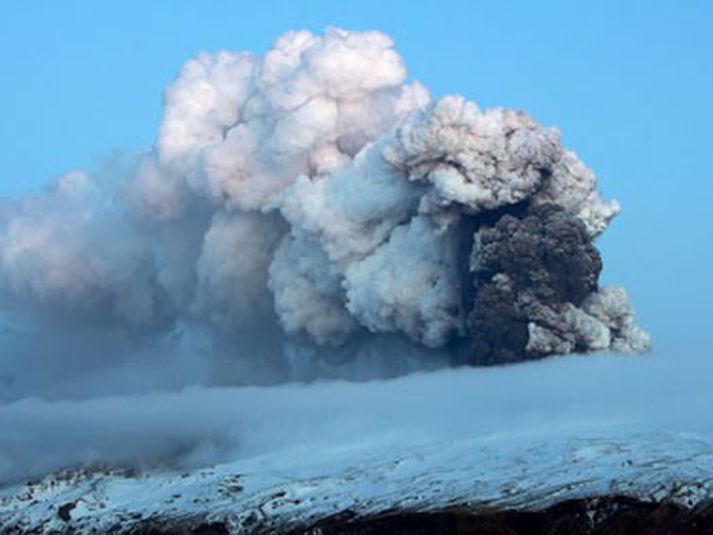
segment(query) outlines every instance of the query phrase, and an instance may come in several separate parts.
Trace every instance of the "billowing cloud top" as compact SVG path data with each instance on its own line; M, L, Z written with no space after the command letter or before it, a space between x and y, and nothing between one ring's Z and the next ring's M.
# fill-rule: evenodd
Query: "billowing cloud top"
M166 91L163 117L153 150L128 162L110 165L96 173L71 171L40 193L0 204L0 287L5 314L57 332L57 325L124 333L140 344L148 339L170 341L200 330L213 344L250 360L278 352L293 360L295 352L315 358L335 350L355 358L386 340L409 346L426 355L440 351L471 364L488 364L543 357L550 354L604 350L640 351L648 346L648 336L635 326L624 290L597 286L602 263L593 242L619 210L618 204L600 199L594 174L563 146L555 129L542 127L523 112L504 109L484 110L456 95L432 100L423 85L407 82L404 63L385 34L329 29L321 36L304 31L286 33L261 57L241 52L202 53L187 62Z

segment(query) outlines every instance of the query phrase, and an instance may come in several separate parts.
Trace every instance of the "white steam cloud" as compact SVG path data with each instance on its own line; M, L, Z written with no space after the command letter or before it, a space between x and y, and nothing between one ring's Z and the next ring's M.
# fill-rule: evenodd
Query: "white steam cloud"
M0 204L0 292L4 316L27 343L18 342L17 333L5 344L17 357L5 367L8 399L34 392L58 393L67 377L58 361L85 363L68 369L101 375L102 361L146 370L169 355L186 364L168 384L244 382L337 375L361 377L396 373L452 359L478 364L537 358L548 354L605 350L641 351L648 346L648 336L636 326L624 291L596 286L601 263L592 243L619 211L618 204L600 199L594 174L562 145L557 130L540 126L523 112L501 109L484 110L456 95L433 100L421 84L407 82L404 63L385 34L329 29L321 36L304 31L286 33L261 57L242 52L202 53L187 62L166 92L163 118L153 151L95 172L71 171L40 193ZM513 305L501 314L521 326L495 335L480 313L498 295ZM545 265L550 250L566 249L575 241L581 254L562 276L558 263ZM528 262L509 265L499 245L529 235L519 252ZM28 364L56 367L55 379L28 371ZM210 371L199 360L212 360Z

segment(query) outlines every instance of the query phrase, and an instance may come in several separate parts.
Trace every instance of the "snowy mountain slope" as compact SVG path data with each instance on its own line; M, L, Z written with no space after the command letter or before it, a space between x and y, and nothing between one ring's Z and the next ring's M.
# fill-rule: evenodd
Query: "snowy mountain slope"
M349 448L299 449L279 452L187 472L136 472L119 470L61 471L36 482L4 488L0 495L0 527L3 532L104 532L112 529L124 533L147 521L166 525L192 519L225 522L233 532L277 532L310 526L318 521L347 510L361 516L393 509L426 510L456 505L539 509L564 499L606 495L626 495L648 500L671 499L691 507L713 496L713 440L701 436L662 432L641 434L614 428L593 433L564 431L556 436L535 433L501 434L478 438L397 446L371 442Z
M599 356L560 359L502 368L445 370L365 383L333 382L238 388L191 388L180 391L68 401L28 399L0 406L0 472L0 533L104 532L111 529L124 533L146 524L172 525L189 520L225 522L234 532L270 532L304 527L345 511L364 516L390 510L435 510L455 504L478 507L540 508L574 497L624 495L649 500L673 499L689 507L713 497L713 398L709 385L708 360L689 358L685 367L674 359L650 357L645 359ZM63 467L86 468L57 471Z

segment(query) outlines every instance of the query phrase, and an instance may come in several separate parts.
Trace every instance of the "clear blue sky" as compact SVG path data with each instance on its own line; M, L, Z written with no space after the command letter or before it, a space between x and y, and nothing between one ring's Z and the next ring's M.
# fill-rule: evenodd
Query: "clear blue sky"
M605 280L622 284L630 290L642 324L651 330L659 353L674 354L681 346L713 359L709 333L713 326L713 219L713 0L599 1L595 2L551 1L334 1L50 1L3 0L0 9L0 195L16 195L70 168L91 166L114 149L134 150L150 146L160 116L162 88L173 78L181 62L199 50L244 49L261 52L284 30L302 28L319 30L330 24L352 29L380 29L393 36L413 78L419 79L436 94L460 93L486 106L522 107L543 123L561 126L565 140L599 175L604 195L620 199L625 209L602 242L606 263Z

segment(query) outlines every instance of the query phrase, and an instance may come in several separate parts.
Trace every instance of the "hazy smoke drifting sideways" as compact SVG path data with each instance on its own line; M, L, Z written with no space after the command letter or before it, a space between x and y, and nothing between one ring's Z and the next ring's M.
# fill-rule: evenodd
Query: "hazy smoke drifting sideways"
M202 53L187 62L165 93L165 109L153 151L92 174L74 170L40 193L0 204L0 289L6 317L20 317L31 323L114 330L139 340L169 337L199 328L219 347L259 359L259 336L269 336L267 347L294 355L294 348L345 348L355 358L381 335L409 340L413 348L442 348L477 364L537 358L551 354L605 350L641 351L648 346L648 336L636 327L624 291L597 287L601 261L593 242L619 210L618 204L600 199L594 174L561 144L557 130L540 126L523 112L503 109L484 110L456 95L433 100L419 83L406 83L406 70L390 39L381 33L329 29L321 36L304 31L286 33L262 56L234 52Z

